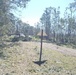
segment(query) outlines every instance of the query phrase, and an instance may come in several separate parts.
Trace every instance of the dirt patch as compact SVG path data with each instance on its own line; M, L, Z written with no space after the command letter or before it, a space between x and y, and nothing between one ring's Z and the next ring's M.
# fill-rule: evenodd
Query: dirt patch
M54 44L48 43L44 43L43 47L46 48L44 47L51 49L51 50L55 50L60 52L66 55L76 56L76 49L69 48L60 46Z

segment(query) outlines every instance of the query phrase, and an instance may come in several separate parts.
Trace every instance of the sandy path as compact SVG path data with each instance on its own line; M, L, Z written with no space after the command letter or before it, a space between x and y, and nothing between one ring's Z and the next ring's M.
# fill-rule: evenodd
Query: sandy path
M63 46L59 46L55 44L52 44L52 43L45 43L43 42L43 49L47 49L47 50L55 50L67 55L76 56L76 49L69 48L65 46L63 47ZM40 42L21 42L21 51L22 53L28 54L28 51L29 51L29 53L32 53L33 54L34 49L39 51L40 50ZM31 51L31 52L30 51ZM27 52L27 53L26 53ZM35 54L35 53L34 54Z
M55 50L67 55L76 56L76 49L69 48L60 46L54 44L48 43L44 43L43 46L44 47L47 49Z
M66 47L59 46L51 43L43 43L43 49L47 49L47 50L55 50L67 55L76 56L76 49L68 48ZM33 49L36 47L37 47L38 50L40 49L40 43L39 42L24 42L23 45L24 46L23 48L25 48L25 45L27 45L28 48L30 48L32 51L31 52L33 53ZM30 47L31 47L31 48ZM33 49L32 48L33 48Z

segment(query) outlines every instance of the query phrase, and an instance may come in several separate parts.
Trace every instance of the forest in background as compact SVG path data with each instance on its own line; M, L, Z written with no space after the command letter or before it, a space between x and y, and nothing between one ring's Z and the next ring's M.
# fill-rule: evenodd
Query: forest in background
M72 3L70 3L68 7L67 6L64 12L63 17L61 17L60 12L61 14L60 9L60 7L56 8L55 7L51 7L51 6L45 9L44 14L43 12L41 19L40 17L40 22L38 23L37 28L43 28L46 33L48 36L48 40L51 40L49 41L54 42L58 44L72 44L76 45L76 0Z
M33 36L33 37L37 35L40 31L42 27L43 29L46 33L48 37L47 40L53 43L55 43L59 45L62 44L71 44L76 45L76 0L75 0L71 3L66 8L64 12L63 17L61 17L60 12L60 7L57 8L53 7L50 6L46 8L42 15L40 19L40 22L37 23L35 27L32 26L26 23L23 23L20 18L16 17L12 11L18 11L18 8L26 8L27 5L25 4L27 4L29 0L15 0L17 1L13 0L0 0L0 41L3 45L3 42L11 35L19 35L20 37L20 34L24 34L25 35L27 39L25 40L27 40L29 35Z

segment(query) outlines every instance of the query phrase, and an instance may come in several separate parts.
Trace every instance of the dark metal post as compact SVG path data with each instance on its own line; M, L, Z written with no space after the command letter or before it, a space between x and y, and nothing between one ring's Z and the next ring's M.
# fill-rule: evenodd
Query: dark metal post
M39 61L41 61L42 51L42 46L43 34L43 28L41 31L41 45L40 52L40 56Z
M41 60L42 54L42 50L43 38L43 28L41 31L41 42L40 53L39 61L33 62L39 65L40 67L41 65L42 64L46 62L46 60L41 61L43 60Z

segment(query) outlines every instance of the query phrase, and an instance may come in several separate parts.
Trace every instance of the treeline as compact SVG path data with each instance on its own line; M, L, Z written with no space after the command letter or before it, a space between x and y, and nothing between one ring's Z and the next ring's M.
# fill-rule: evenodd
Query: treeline
M3 42L3 38L6 34L7 36L13 34L17 34L23 31L22 30L24 31L24 27L25 29L26 27L25 31L26 29L25 33L26 31L25 35L27 32L26 32L28 28L28 27L33 28L28 25L29 24L23 23L24 26L22 26L22 21L17 17L16 17L14 13L19 11L17 10L20 8L26 8L26 5L28 1L31 1L29 0L0 0L0 43ZM4 39L6 39L5 37ZM21 25L21 26L20 27L20 25ZM23 27L23 28L22 28L22 27Z
M17 35L21 36L19 35L24 36L25 36L25 39L28 38L29 35L33 35L31 36L35 35L34 36L38 33L39 29L38 27L34 27L29 25L30 24L24 23L22 22L20 18L17 17L15 12L19 12L18 13L20 12L19 9L26 8L26 4L31 0L0 0L0 44L4 42L4 40L8 39L10 37L8 36L15 35L13 36Z
M38 30L39 28L39 27L44 29L44 30L48 36L48 40L50 40L52 42L59 44L72 44L76 45L76 0L72 3L70 3L68 7L65 8L67 9L65 9L63 17L60 16L60 7L57 8L53 7L49 7L45 9L44 14L43 12L41 19L40 17L40 22L38 24Z
M18 11L19 8L25 8L27 3L30 0L0 0L0 43L3 39L3 36L6 35L11 35L16 34L14 35L22 33L26 36L32 35L35 36L37 35L41 28L43 28L46 33L48 37L48 39L46 40L48 40L55 43L60 44L72 44L76 45L76 0L74 0L74 2L69 4L69 6L65 9L63 17L61 17L60 12L60 7L57 8L53 7L49 6L51 7L46 8L40 19L40 22L38 23L37 24L35 27L28 25L30 24L24 23L17 17L16 17L12 11Z

